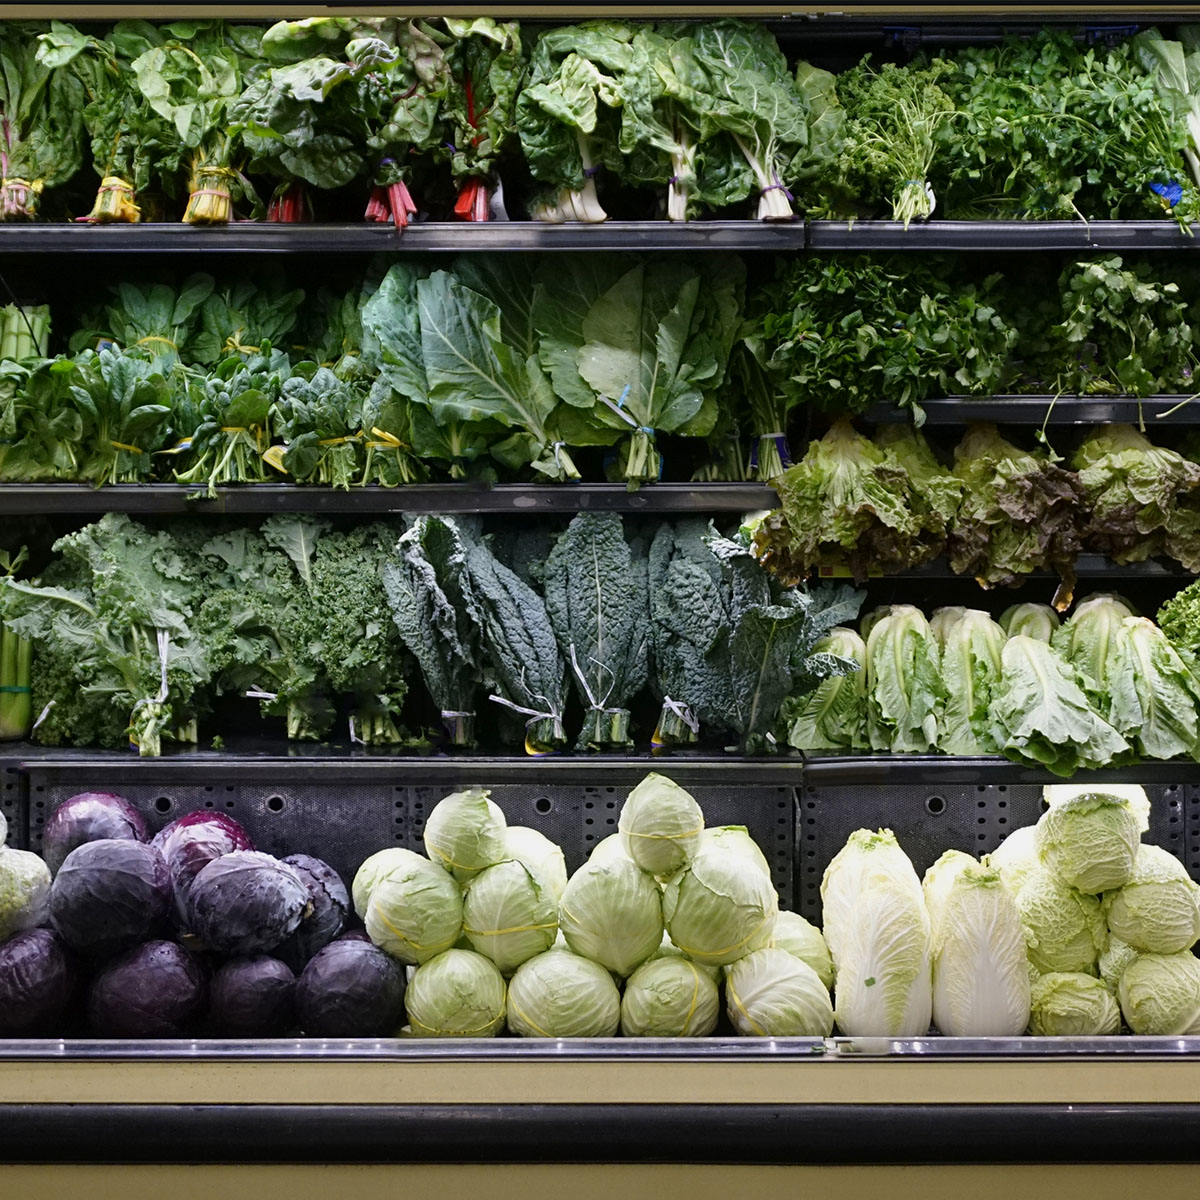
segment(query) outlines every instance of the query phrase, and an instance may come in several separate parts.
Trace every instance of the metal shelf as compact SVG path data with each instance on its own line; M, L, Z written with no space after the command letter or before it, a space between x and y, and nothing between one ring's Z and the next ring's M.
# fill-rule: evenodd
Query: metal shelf
M217 227L198 227L175 223L91 226L79 224L0 225L0 253L201 254L228 252L259 254L367 254L413 252L657 250L752 250L803 251L807 233L803 222L711 221L680 223L657 221L554 225L533 221L429 222L410 225L401 235L390 225L365 223L308 225L237 222Z
M934 251L979 251L1024 250L1030 251L1177 250L1196 247L1196 239L1183 233L1176 224L1166 219L1159 221L1096 221L1091 223L1058 221L933 221L911 224L906 231L901 223L889 221L811 221L808 226L807 248L816 251L870 251L893 250Z
M1112 578L1119 579L1171 578L1192 579L1196 577L1178 563L1159 560L1119 564L1101 555L1080 554L1075 561L1075 573L1079 580ZM890 577L897 579L965 579L970 576L954 574L943 557L907 570ZM1059 578L1056 572L1043 569L1030 572L1025 578L1033 581Z
M803 771L804 784L817 786L889 784L898 786L907 784L936 786L957 783L984 785L1046 784L1068 782L1048 771L1013 762L998 756L961 757L931 754L896 755L884 754L860 755L830 755L806 753ZM1200 783L1200 764L1189 760L1147 762L1136 766L1094 770L1076 773L1074 781L1151 784Z
M1155 427L1188 427L1200 425L1200 399L1195 403L1182 403L1189 398L1183 395L1163 395L1141 398L1118 396L1055 396L1047 394L1005 394L989 397L956 396L922 401L926 426L958 426L973 422L1038 426L1086 426L1115 423L1144 424L1148 432ZM879 424L911 423L911 410L891 404L881 403L873 406L863 414L864 419Z
M775 505L775 490L762 484L653 483L630 493L623 484L521 485L430 484L392 488L370 487L341 490L285 484L256 484L221 488L212 500L191 486L172 484L120 485L96 489L82 484L0 484L0 514L24 516L53 513L97 513L247 515L289 512L352 513L572 513L582 511L609 511L639 513L697 512L746 512Z

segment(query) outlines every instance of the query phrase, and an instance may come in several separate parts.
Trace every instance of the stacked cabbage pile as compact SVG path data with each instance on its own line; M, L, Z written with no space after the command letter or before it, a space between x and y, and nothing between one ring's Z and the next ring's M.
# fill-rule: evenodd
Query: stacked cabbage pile
M822 886L826 938L835 970L836 1024L848 1036L923 1036L931 1025L950 1036L1093 1036L1117 1033L1123 1021L1136 1034L1180 1035L1200 1032L1200 962L1190 950L1200 937L1200 890L1173 855L1139 840L1148 826L1149 805L1141 787L1088 789L1058 785L1044 790L1049 807L1037 824L1018 830L981 862L958 850L945 852L920 880L890 830L855 832L827 869Z
M739 1034L762 1036L826 1036L832 1031L831 962L821 932L795 913L780 913L767 861L743 827L706 828L700 807L687 791L653 772L631 792L619 818L619 833L598 843L587 862L568 879L561 850L534 829L507 826L503 814L482 789L448 795L431 813L424 834L427 857L399 848L383 850L364 862L352 885L354 904L374 944L412 968L405 1000L412 1036L493 1036L503 1029L527 1037L705 1036L718 1026L722 983L729 1022Z
M255 850L240 823L213 810L187 814L150 836L142 814L119 795L86 792L65 802L52 814L43 831L43 856L0 846L0 1035L64 1035L79 1033L125 1038L178 1037L203 1033L218 1036L279 1036L299 1029L315 1037L389 1033L402 1013L403 971L360 934L344 933L351 902L342 880L325 862L301 853L281 859Z

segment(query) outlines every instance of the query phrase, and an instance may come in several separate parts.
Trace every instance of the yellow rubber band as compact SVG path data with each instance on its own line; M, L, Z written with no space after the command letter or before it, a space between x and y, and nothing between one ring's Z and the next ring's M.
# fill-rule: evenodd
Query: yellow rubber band
M44 180L37 180L31 181L18 177L9 177L5 176L2 182L2 187L16 186L23 187L40 195L44 188Z
M749 1015L737 994L731 982L727 978L726 983L726 988L727 996L731 998L736 1006L756 1035L763 1037L768 1036L765 1032Z
M553 1037L553 1035L544 1030L528 1017L511 998L511 992L508 997L508 1004L526 1024L532 1028L539 1036L547 1038Z
M435 1029L421 1023L410 1015L410 1019L414 1029L418 1028L424 1031L430 1036L454 1036L469 1037L491 1029L498 1017L503 1023L504 1013L500 1012L485 1024L477 1027L465 1030L447 1030Z
M132 184L119 177L103 177L98 191L102 192L123 191L132 194L134 189Z
M110 443L114 448L136 454L142 454L143 450L138 447L112 440Z
M686 960L693 973L694 981L692 1001L688 1012L685 1018L682 1029L682 1036L688 1036L688 1030L691 1020L695 1013L698 1006L699 984L700 975L694 963Z
M225 427L220 427L220 431L224 433L246 433L250 431L249 427L239 426L229 426Z
M688 948L677 942L677 947L690 957L702 960L719 956L723 956L740 948L759 934L768 921L765 917L754 930L744 938L728 947L713 951L698 951Z
M159 343L167 345L174 351L178 352L178 346L168 338L158 335L148 335L137 340L136 345L142 345L148 343Z
M321 446L332 446L347 443L355 440L362 435L356 433L355 435L343 436L335 438L323 439L317 443Z
M557 929L558 921L552 923L532 925L534 924L495 930L476 930L463 926L463 933L472 934L482 937L493 937L508 934L553 929Z
M625 836L642 838L650 840L677 840L697 836L704 831L704 826L702 825L691 830L676 834L663 834L645 833L626 830L620 830Z
M376 915L381 923L400 941L410 946L416 951L421 952L432 949L417 942L397 929L381 914L376 909ZM454 939L441 949L450 948L457 939L457 934Z

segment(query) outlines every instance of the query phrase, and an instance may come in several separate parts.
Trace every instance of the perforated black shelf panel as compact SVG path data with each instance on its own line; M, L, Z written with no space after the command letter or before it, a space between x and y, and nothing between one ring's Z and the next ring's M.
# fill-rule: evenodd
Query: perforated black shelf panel
M19 762L0 759L0 811L7 823L6 845L23 850L27 845L27 816L25 804L25 779L19 768Z

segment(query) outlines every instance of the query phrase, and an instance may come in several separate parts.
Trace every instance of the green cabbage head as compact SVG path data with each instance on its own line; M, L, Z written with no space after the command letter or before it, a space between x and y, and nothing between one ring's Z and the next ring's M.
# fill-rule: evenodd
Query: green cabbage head
M753 952L726 968L726 1009L731 1022L739 1034L746 1036L773 1037L827 1037L833 1030L834 1014L828 991L814 970L801 960L779 948L765 948Z
M450 949L424 963L414 972L406 990L405 1001L410 1024L415 1035L429 1037L494 1037L504 1024L506 1012L506 990L504 980L494 963L485 956L468 950Z
M1099 790L1079 793L1051 806L1036 824L1036 846L1041 863L1066 883L1082 892L1094 895L1124 886L1132 876L1141 834L1139 818L1128 801Z
M717 985L705 968L682 957L667 956L651 959L638 968L627 981L621 1003L621 1031L626 1037L700 1037L710 1035L716 1027L720 1005Z
M1098 965L1101 979L1115 995L1123 972L1140 952L1118 937L1110 933L1105 949L1100 956Z
M1017 897L1030 962L1040 973L1063 972L1094 973L1099 955L1108 940L1101 903L1096 897L1080 892L1043 868L1027 877Z
M423 857L410 850L398 847L390 847L369 856L359 867L352 883L352 898L355 911L360 920L365 920L370 896L378 882L394 869L402 869L414 860L427 861Z
M1118 996L1122 1013L1132 1032L1139 1035L1178 1036L1200 1033L1200 960L1187 951L1170 954L1149 953L1140 955L1125 968L1118 986Z
M526 826L507 826L504 835L505 858L523 863L542 885L558 899L565 888L568 876L562 849L539 831Z
M621 1012L620 995L610 973L595 962L564 949L552 949L520 965L511 979L508 992L507 1019L509 1031L521 1036L554 1038L611 1037L618 1031Z
M51 877L48 867L40 856L35 853L2 847L0 851L0 942L17 932L37 927L45 923L48 912Z
M827 990L832 990L834 977L832 958L821 931L800 914L788 911L780 911L777 917L774 933L774 945L800 959L815 971Z
M1120 1027L1120 1012L1112 992L1101 980L1090 974L1075 972L1053 972L1041 975L1032 986L1029 1032L1036 1036L1063 1037L1088 1037L1115 1034Z
M454 947L462 931L463 900L460 887L448 873L421 856L413 854L410 860L391 868L371 889L364 922L368 936L380 948L405 963L420 964Z
M470 789L448 795L428 814L423 839L430 860L441 865L461 883L467 881L480 871L504 859L506 855L505 836L506 822L503 812L488 799L489 791L482 789Z
M1132 876L1126 885L1105 898L1108 927L1114 935L1138 951L1167 954L1189 949L1200 937L1200 886L1191 880L1181 862L1167 851L1153 845L1141 845L1138 851Z
M618 827L629 855L642 869L659 878L666 878L686 866L696 848L704 826L703 813L692 795L668 778L652 771L630 793L620 812Z
M503 974L511 974L521 963L550 948L558 933L558 898L523 862L509 860L484 869L465 886L463 897L463 930L473 949L491 959Z
M625 977L660 948L664 927L662 901L655 881L631 860L615 856L601 864L590 860L571 877L560 901L559 922L566 941L573 951Z

